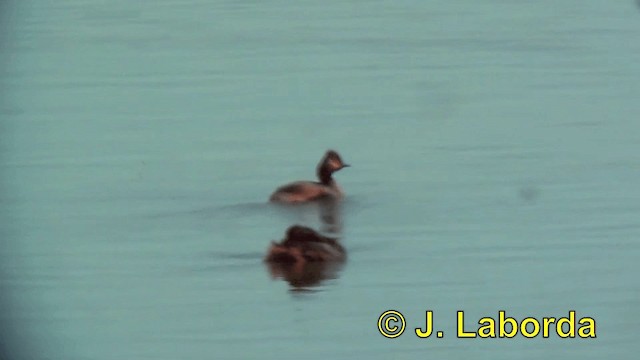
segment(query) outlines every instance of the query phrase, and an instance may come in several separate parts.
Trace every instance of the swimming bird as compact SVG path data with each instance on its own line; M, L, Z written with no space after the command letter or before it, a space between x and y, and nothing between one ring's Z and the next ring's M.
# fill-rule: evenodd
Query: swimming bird
M310 228L298 225L289 227L286 233L286 237L280 243L272 242L264 261L271 263L296 264L303 265L309 262L319 262L342 261L346 258L346 253L344 248L336 239L327 237L322 235Z
M298 181L279 187L271 196L269 200L272 202L285 203L300 203L312 201L325 198L339 199L344 196L342 191L338 185L332 177L333 173L349 166L343 162L339 154L333 150L328 150L317 165L316 172L319 182L307 181Z

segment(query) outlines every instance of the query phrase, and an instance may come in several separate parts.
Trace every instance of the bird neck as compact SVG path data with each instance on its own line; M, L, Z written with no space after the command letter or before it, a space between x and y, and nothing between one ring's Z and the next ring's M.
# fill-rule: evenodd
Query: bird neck
M332 172L328 169L326 167L320 166L317 170L317 175L321 183L325 185L332 185L334 181L333 182L332 176Z

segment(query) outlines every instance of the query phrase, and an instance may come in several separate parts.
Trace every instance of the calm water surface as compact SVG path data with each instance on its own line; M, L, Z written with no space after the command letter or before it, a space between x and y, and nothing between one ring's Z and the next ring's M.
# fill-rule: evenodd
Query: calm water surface
M549 356L567 359L637 358L639 321L640 167L640 9L635 1L566 0L520 1L209 1L24 1L4 4L1 90L2 250L0 280L4 309L0 317L14 354L40 359L286 359L417 358L538 359ZM280 239L290 224L328 229L317 207L280 208L265 203L271 191L287 181L313 178L316 163L327 148L336 148L352 166L335 176L349 197L334 214L333 224L348 252L348 261L299 278L280 279L261 262L270 241ZM501 308L514 317L566 316L570 309L597 320L597 339L524 338L463 340L455 337L456 310L464 310L469 328L482 316L496 316ZM377 317L388 308L404 312L408 331L393 341L378 334ZM445 332L444 339L417 339L413 333L431 308L436 328Z

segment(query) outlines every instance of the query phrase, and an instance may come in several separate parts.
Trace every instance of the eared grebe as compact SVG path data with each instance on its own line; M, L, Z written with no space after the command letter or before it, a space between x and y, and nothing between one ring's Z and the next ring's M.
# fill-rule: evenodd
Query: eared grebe
M345 249L340 245L336 239L325 237L312 229L304 226L294 225L289 228L286 233L286 237L279 243L273 242L264 261L272 263L295 264L304 264L308 262L316 262L343 261L346 257Z
M341 169L350 165L344 163L338 153L332 150L328 150L317 166L316 173L321 182L304 181L300 181L288 184L278 188L270 197L270 201L284 203L298 203L327 198L337 199L341 198L343 194L340 188L332 177L333 173Z

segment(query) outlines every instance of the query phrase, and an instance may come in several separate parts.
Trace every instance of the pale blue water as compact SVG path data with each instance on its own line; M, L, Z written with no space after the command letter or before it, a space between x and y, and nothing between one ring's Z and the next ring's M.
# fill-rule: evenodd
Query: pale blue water
M559 357L568 359L637 358L640 236L640 137L640 10L634 1L575 0L557 1L268 1L24 1L3 5L1 160L3 244L0 269L5 343L18 355L39 359L241 359L461 358L496 359ZM272 190L288 181L313 178L316 163L327 148L336 148L352 167L335 175L348 196L338 216L349 261L326 271L324 281L298 292L282 279L273 279L262 259L271 240L281 239L288 225L299 223L318 228L323 226L314 208L281 209L265 203ZM482 316L496 316L502 308L512 317L566 316L570 309L597 320L597 339L526 338L465 340L455 338L455 310L465 310L469 328ZM404 312L408 331L394 341L382 337L377 331L377 317L388 308ZM429 308L435 311L435 325L446 333L444 339L418 339L413 333Z

